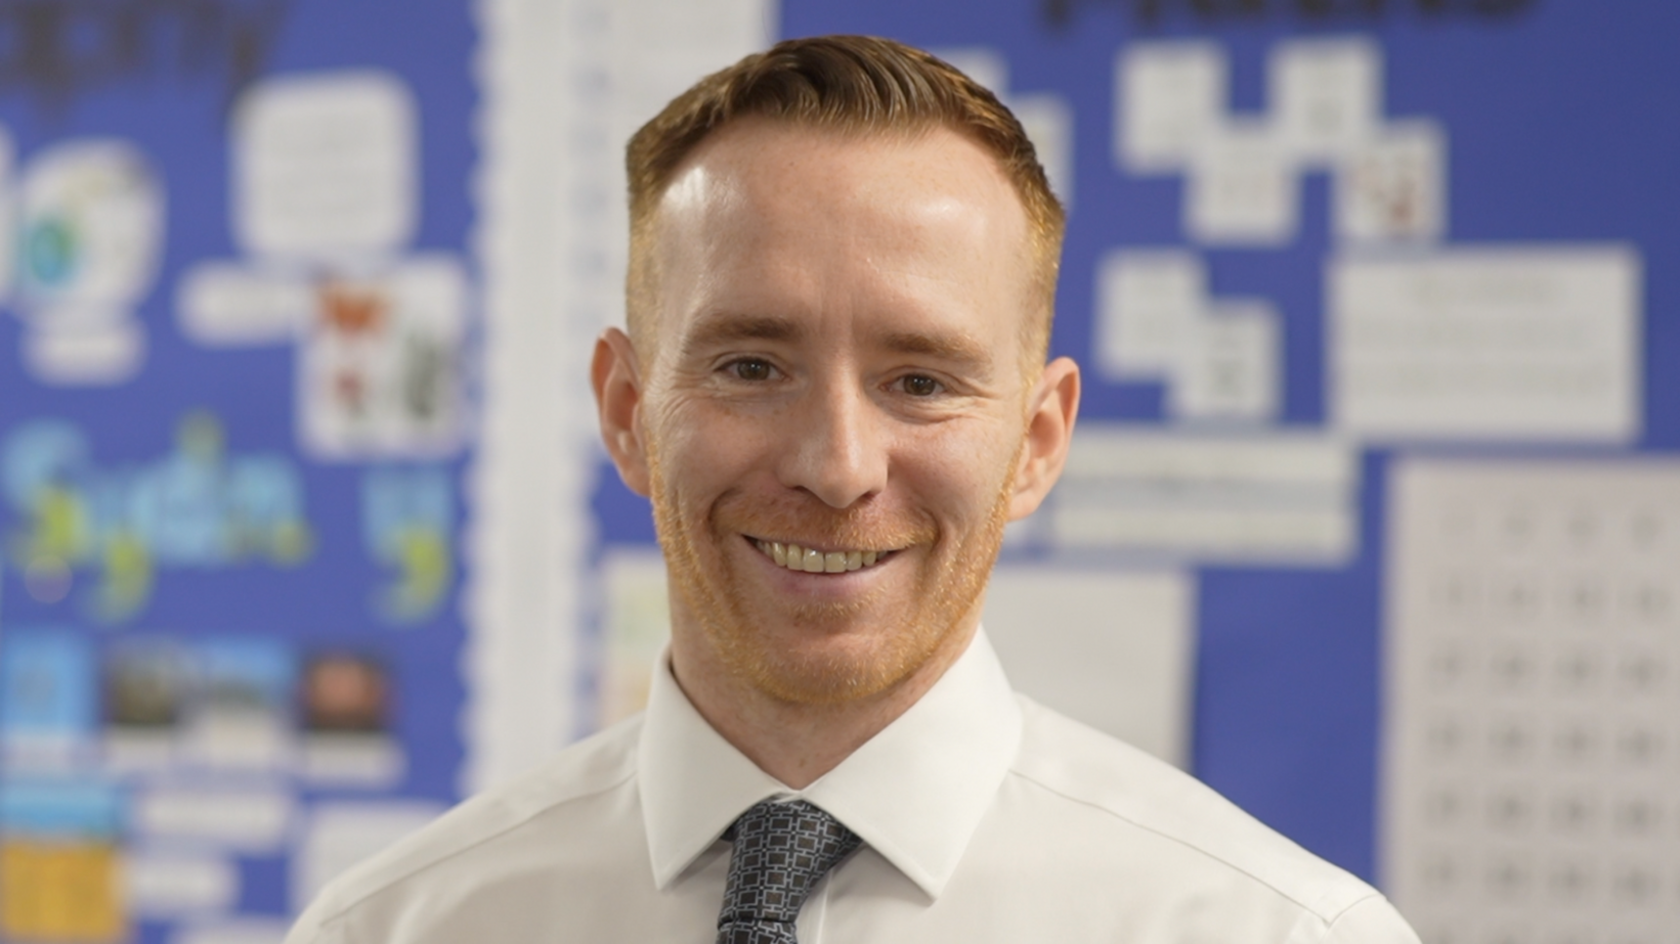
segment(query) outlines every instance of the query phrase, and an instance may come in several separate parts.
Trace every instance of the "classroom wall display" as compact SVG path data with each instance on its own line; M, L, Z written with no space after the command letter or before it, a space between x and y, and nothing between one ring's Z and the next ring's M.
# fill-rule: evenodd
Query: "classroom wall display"
M279 941L296 905L326 878L458 799L461 620L462 473L472 449L471 397L480 280L471 256L475 25L466 4L289 0L121 0L111 3L0 3L0 281L0 941Z
M0 5L0 34L29 22L39 52L0 76L0 941L270 942L323 882L469 793L514 777L560 746L638 710L665 635L665 575L645 502L626 492L599 450L585 364L596 333L620 318L626 235L621 148L628 135L692 80L784 35L877 32L931 48L1001 94L1033 138L1071 217L1052 347L1085 365L1084 416L1063 482L1042 512L1010 529L985 619L1010 675L1026 693L1185 767L1308 848L1383 886L1432 943L1660 941L1680 919L1675 534L1680 534L1680 380L1675 288L1680 191L1665 176L1680 145L1676 13L1660 0L1453 0L1307 3L1294 0L462 0L211 0Z

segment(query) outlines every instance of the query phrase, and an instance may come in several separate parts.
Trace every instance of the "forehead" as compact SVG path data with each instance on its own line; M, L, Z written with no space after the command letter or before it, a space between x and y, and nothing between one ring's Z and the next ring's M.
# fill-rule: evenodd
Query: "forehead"
M767 217L802 211L830 214L838 209L863 207L870 199L892 203L908 200L923 206L938 202L949 212L965 207L987 212L1006 228L993 236L1017 235L1025 233L1026 213L1012 185L996 159L971 139L943 125L931 124L899 129L859 129L835 128L750 116L733 121L703 141L676 171L659 202L660 218L710 200L714 210L727 208Z
M798 314L800 310L875 309L904 313L966 313L991 321L1004 312L1012 326L1027 308L1030 278L1029 223L1017 194L995 158L966 137L939 126L908 132L841 132L748 118L728 127L698 148L662 195L650 247L657 272L660 334L681 333L703 309L721 307Z

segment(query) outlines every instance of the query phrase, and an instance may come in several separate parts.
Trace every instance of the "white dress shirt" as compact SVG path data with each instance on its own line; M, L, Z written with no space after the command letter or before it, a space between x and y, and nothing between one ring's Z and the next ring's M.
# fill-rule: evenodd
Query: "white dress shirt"
M828 811L863 838L865 845L817 886L798 918L800 944L1103 942L1131 944L1417 944L1413 932L1377 891L1270 830L1188 775L1013 693L983 633L919 702L829 773L803 790L793 790L761 771L703 721L666 670L656 672L646 712L567 749L533 775L465 802L426 829L333 882L295 925L287 944L514 944L518 942L713 942L731 848L720 837L738 815L765 798L802 798Z

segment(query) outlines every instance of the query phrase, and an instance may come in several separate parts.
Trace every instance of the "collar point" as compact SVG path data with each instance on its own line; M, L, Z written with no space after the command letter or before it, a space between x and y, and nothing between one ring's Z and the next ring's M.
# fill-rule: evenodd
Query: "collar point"
M949 881L950 875L934 876L921 869L915 868L906 868L895 863L898 870L907 878L927 897L929 905L936 902L943 893Z

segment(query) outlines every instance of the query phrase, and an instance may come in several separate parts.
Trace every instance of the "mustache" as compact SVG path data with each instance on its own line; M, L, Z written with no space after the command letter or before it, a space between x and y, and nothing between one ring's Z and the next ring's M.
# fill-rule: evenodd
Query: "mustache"
M795 495L749 497L740 493L724 497L715 507L714 524L720 531L743 533L763 540L804 543L834 547L886 550L933 542L939 533L931 518L919 513L898 511L868 501L843 509L835 509L812 497L801 498Z

